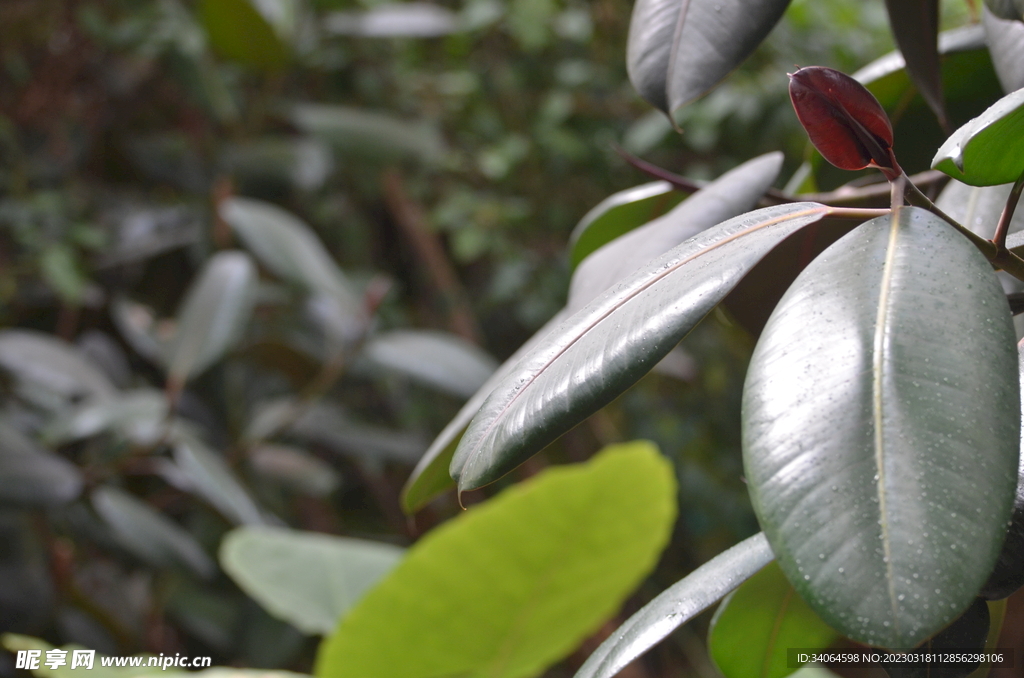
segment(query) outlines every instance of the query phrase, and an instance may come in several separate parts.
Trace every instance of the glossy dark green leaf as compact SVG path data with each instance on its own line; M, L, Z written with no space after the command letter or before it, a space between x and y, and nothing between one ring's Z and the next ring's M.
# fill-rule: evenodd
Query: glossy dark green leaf
M465 398L472 396L488 379L498 367L498 363L483 350L450 333L426 330L394 330L371 337L364 347L364 355L373 363L390 371L401 373L416 381L444 392Z
M655 181L618 192L608 197L589 211L579 222L570 236L569 251L570 267L575 268L590 254L606 244L632 230L655 219L674 207L686 197L685 193L676 190L666 181Z
M710 607L772 561L773 554L763 533L758 533L718 555L663 592L632 616L598 647L578 671L575 678L612 678L629 663L646 652L680 626Z
M940 60L937 43L939 23L939 0L885 0L893 34L906 63L906 68L912 80L943 126L948 125L943 96Z
M189 533L177 524L157 511L148 504L117 488L109 486L102 486L93 491L91 499L94 509L111 529L118 543L127 551L135 555L145 562L156 567L184 566L201 577L209 578L216 572L216 565Z
M242 527L227 534L220 547L219 560L224 569L240 587L272 614L308 634L327 634L334 630L339 620L361 597L399 562L405 550L389 544L272 527Z
M200 13L204 27L215 50L223 57L263 68L279 68L287 64L290 57L287 43L296 25L297 3L293 0L201 0Z
M437 128L426 120L405 120L380 111L367 110L337 105L305 103L293 106L289 117L294 125L307 134L318 137L331 144L341 153L372 160L389 161L410 157L433 163L440 161L446 153L446 145Z
M985 0L985 8L994 15L1004 20L1011 20L1024 21L1024 0Z
M932 162L933 167L964 183L976 186L985 186L1012 183L1024 172L1024 90L1019 90L1002 98L979 116L973 119L954 132L938 150Z
M713 308L764 255L793 232L828 215L830 208L814 203L794 203L757 210L725 222L700 233L630 275L552 331L495 388L463 436L452 460L451 473L459 482L459 491L477 488L499 478L626 390L664 357Z
M676 487L670 463L648 442L634 442L608 448L585 464L551 468L446 522L414 544L401 563L354 607L320 649L315 673L322 678L437 678L441 676L487 676L491 678L526 678L542 674L544 668L571 652L610 617L653 566L666 543L675 519Z
M752 209L767 188L771 186L781 168L783 157L782 153L774 152L753 159L725 174L685 200L666 215L635 229L604 245L587 257L576 269L571 279L567 309L568 313L575 313L614 284L650 261L704 230Z
M798 669L788 666L787 648L827 648L839 635L819 618L798 595L776 563L770 563L728 596L722 603L712 619L708 634L709 655L724 678L783 678Z
M62 457L41 447L11 425L0 421L0 504L20 506L46 506L64 504L76 498L81 493L84 483L78 468Z
M239 251L223 251L210 258L188 291L177 316L175 335L168 348L168 379L181 384L203 371L223 356L237 342L252 311L255 293L256 269L249 256Z
M929 211L908 208L865 224L833 245L808 266L781 300L759 340L748 371L743 400L743 451L746 476L754 508L784 572L810 606L833 628L860 642L888 647L912 647L954 619L971 603L995 562L1013 501L1020 441L1020 402L1014 332L1004 295L988 261L969 242Z
M789 0L761 0L755 3L744 0L638 0L633 7L627 46L627 67L630 80L639 94L657 108L670 114L675 110L706 93L741 63L755 49L774 26L789 4Z
M452 420L445 426L422 456L403 488L401 497L402 507L406 513L414 513L435 497L455 484L450 474L449 469L454 452L466 428L495 387L537 343L544 339L551 330L559 325L567 317L564 308L547 322L493 373L484 384L463 406Z
M1008 93L1024 88L1024 22L1017 20L1008 20L997 17L987 10L983 9L983 24L994 68L1004 91Z

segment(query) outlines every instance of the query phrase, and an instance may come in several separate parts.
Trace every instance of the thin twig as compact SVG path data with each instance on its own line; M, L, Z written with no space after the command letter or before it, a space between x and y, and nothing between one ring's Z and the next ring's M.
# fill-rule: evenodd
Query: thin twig
M1008 197L993 237L992 242L1001 250L1005 249L1005 243L1008 230L1023 189L1024 189L1024 173L1022 173L1013 186Z

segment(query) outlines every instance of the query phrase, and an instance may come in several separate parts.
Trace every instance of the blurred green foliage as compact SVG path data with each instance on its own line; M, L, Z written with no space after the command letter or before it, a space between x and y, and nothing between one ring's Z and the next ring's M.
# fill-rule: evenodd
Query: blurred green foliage
M613 144L690 178L709 179L761 152L787 150L787 177L804 158L805 140L787 103L785 69L815 63L853 71L892 47L881 2L797 0L761 49L725 84L680 114L681 136L636 96L625 77L624 54L630 7L626 0L469 0L433 5L389 5L371 0L6 0L0 4L0 325L0 456L31 447L30 476L47 488L68 480L63 460L86 490L55 494L51 502L24 502L0 480L0 630L43 636L55 644L80 643L114 655L145 651L215 656L215 663L310 670L315 643L271 616L205 562L232 523L263 522L405 545L458 510L453 497L441 498L410 522L399 512L398 491L418 456L459 407L461 397L420 369L432 356L410 348L405 361L374 359L373 342L403 328L440 330L463 365L493 364L472 345L503 359L563 305L569 277L566 245L575 222L610 193L648 181L617 156ZM680 521L658 572L625 612L756 527L740 477L738 402L751 339L718 311L683 343L690 357L671 376L653 375L551 448L548 461L581 461L605 443L647 437L673 461L680 487ZM224 328L219 343L181 349L191 330L186 293L209 273L220 251L239 248L259 266L259 281L239 284L238 329ZM309 226L309 246L327 255L329 284L301 264L291 275L276 257L307 235L257 243L224 212L236 195L251 198L274 221L272 203ZM650 666L682 661L703 667L703 649L682 637L654 652ZM164 372L175 351L213 351L198 370ZM155 536L150 547L125 547L124 532ZM963 20L962 4L950 2L949 22ZM210 326L225 313L193 311ZM577 656L549 673L566 676ZM152 511L121 510L135 501ZM5 656L0 675L13 675Z

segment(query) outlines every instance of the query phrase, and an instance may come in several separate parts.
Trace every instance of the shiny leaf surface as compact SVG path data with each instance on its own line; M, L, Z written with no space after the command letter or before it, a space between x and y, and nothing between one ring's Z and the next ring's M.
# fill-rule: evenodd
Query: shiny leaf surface
M1008 93L1024 88L1024 22L999 18L983 8L983 25L994 68L1004 91Z
M627 68L630 80L639 94L658 109L669 113L706 93L741 63L769 33L789 4L789 0L763 0L753 3L743 0L638 0L633 7L627 46Z
M828 215L830 208L814 203L796 203L762 209L730 220L702 232L632 274L553 330L498 384L464 434L452 460L451 473L458 479L460 491L480 487L500 477L619 395L659 362L736 284L768 251L795 231Z
M358 603L321 647L315 673L322 678L435 678L439 676L473 675L494 678L523 678L539 675L547 665L569 653L610 616L655 564L675 520L676 488L671 464L649 443L637 442L610 447L585 464L550 468L455 517L418 541L396 568Z
M724 678L784 678L798 669L788 666L787 648L827 648L839 635L820 619L799 596L776 563L770 563L730 594L722 603L712 619L708 634L709 655Z
M985 186L1012 183L1024 172L1024 90L1019 90L1002 98L978 117L973 119L955 131L938 150L932 162L933 167L964 183L976 186Z
M574 229L570 237L569 252L570 266L575 268L589 255L604 245L632 230L649 222L674 207L686 197L684 193L676 190L666 181L655 181L618 192L610 196L586 213Z
M223 568L241 588L272 614L308 634L327 634L333 631L341 617L370 589L401 560L404 550L388 544L273 527L241 527L226 535L221 545L219 559Z
M542 340L566 318L564 308L546 323L498 368L466 403L438 435L420 459L402 490L401 500L403 510L407 513L413 513L421 508L429 501L455 484L449 472L450 464L456 448L465 430L493 389L518 363L520 359Z
M718 555L663 592L631 617L598 647L576 674L575 678L612 678L629 663L646 652L680 626L710 607L772 561L773 554L763 533L758 533Z
M666 215L633 230L601 247L586 258L576 269L571 279L567 309L568 313L575 313L613 285L657 257L708 228L752 209L777 176L782 164L783 154L775 152L759 156L730 171L689 197Z
M833 628L860 642L888 647L912 647L950 622L971 603L996 559L1012 504L1020 439L1020 402L1014 334L1003 292L988 262L969 242L932 214L914 207L864 224L828 249L806 268L776 308L757 345L748 371L743 400L743 449L745 471L754 508L784 572L810 606Z

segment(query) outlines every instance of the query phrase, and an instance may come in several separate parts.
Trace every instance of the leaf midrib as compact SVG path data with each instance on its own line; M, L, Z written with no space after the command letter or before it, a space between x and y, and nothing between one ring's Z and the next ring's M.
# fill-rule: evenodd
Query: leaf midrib
M478 439L480 442L466 455L468 467L481 449L483 441L487 440L512 406L549 367L592 330L615 312L636 298L640 294L692 261L737 239L772 225L819 212L825 217L832 209L823 205L818 207L795 212L771 219L734 234L702 249L683 260L669 267L619 301L598 318L588 325L531 376L525 382L518 391L502 408L495 416L491 423Z

